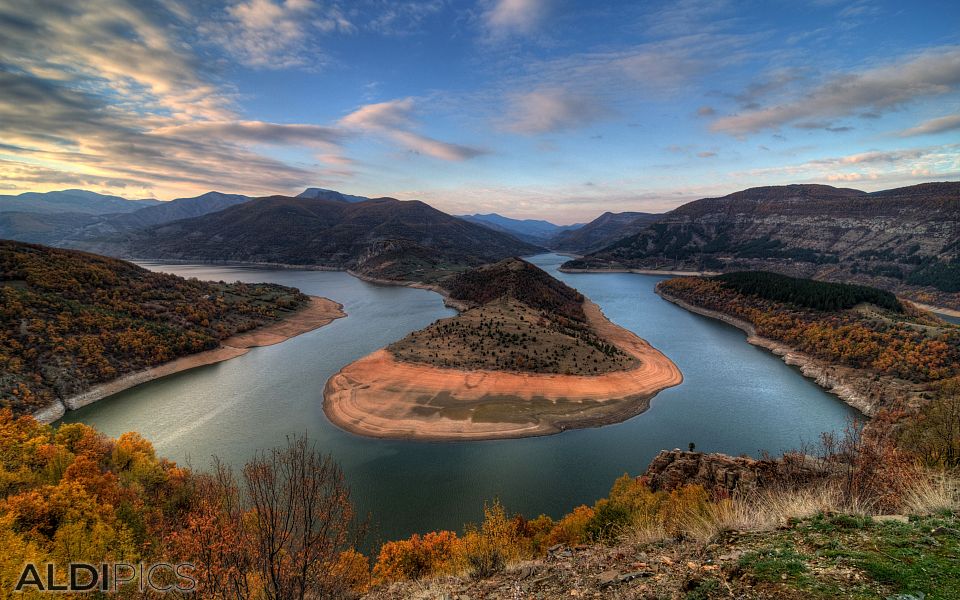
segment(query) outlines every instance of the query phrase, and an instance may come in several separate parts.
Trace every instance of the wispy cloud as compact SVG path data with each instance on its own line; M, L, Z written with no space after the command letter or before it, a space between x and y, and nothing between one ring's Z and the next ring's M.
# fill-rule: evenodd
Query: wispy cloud
M278 69L306 66L316 66L325 62L326 58L311 34L316 29L323 32L342 31L352 31L354 26L337 6L323 7L311 0L243 0L227 7L220 19L211 24L201 24L201 33L220 44L242 63L255 68Z
M950 46L930 50L892 63L855 72L834 75L802 96L789 99L781 103L719 118L712 125L712 130L740 136L767 129L776 129L791 123L835 119L867 112L879 114L898 108L918 99L947 93L960 87L960 47Z
M789 181L836 182L874 182L873 189L903 185L920 180L939 179L952 179L960 176L960 144L945 144L945 145L889 150L877 150L811 160L796 164L757 169L731 174L735 178L748 178L755 181L762 178L773 178L777 182Z
M960 114L950 115L932 119L923 122L912 128L907 129L899 133L899 137L908 137L943 133L960 129Z
M492 35L496 37L530 33L538 27L547 15L551 4L551 0L493 0L483 15L485 24Z
M447 161L462 161L488 153L483 149L437 140L412 131L417 125L415 117L415 107L413 98L405 98L386 102L364 105L340 120L341 125L350 129L368 132L380 135L389 139L412 152Z
M197 138L202 137L242 143L257 144L320 146L327 147L340 144L346 136L346 132L339 128L308 124L281 124L258 121L200 121L191 123L161 128L152 131L152 135L168 135Z
M560 88L549 88L516 95L512 98L508 119L503 123L506 129L514 132L526 134L536 134L559 131L586 125L607 116L610 112L598 99L579 92L573 92Z

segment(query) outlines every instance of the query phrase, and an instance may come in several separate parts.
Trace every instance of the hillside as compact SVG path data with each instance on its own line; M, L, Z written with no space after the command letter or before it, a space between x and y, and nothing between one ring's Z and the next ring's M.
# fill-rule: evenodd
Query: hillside
M104 216L83 213L61 212L44 213L7 211L0 213L0 239L6 239L50 245L60 245L65 238L80 230L103 222Z
M682 277L659 282L657 292L663 297L695 312L722 319L747 330L751 342L771 349L850 403L870 416L883 408L901 408L922 403L934 385L943 380L960 375L960 327L943 321L906 303L901 303L892 293L864 286L798 279L767 272L736 272L713 277Z
M528 371L538 373L595 374L636 367L637 360L602 338L591 328L584 310L583 295L531 264L518 259L509 259L462 273L440 283L453 299L473 307L456 317L441 320L390 345L387 349L399 360L448 368Z
M418 201L402 201L386 198L350 203L332 200L275 196L256 200L218 212L143 230L126 248L127 255L146 258L267 263L354 270L362 274L391 279L414 279L420 281L433 281L446 274L513 255L535 253L542 249L508 236L446 214Z
M308 298L295 289L271 284L207 283L149 271L127 262L85 253L9 241L0 242L0 407L11 407L16 414L28 413L83 391L100 382L193 353L216 348L222 339L289 316L305 305Z
M494 213L484 214L461 215L460 218L512 235L526 242L549 247L554 237L564 232L578 229L582 224L563 226L543 220L525 219L521 220L507 217Z
M0 485L0 534L5 560L0 561L0 580L11 588L29 563L55 565L57 574L67 572L65 552L81 547L86 563L111 563L118 556L136 556L145 563L189 563L177 583L200 598L229 597L235 589L249 590L250 597L294 598L301 589L310 597L379 600L439 600L447 598L606 598L764 599L905 598L954 599L960 592L960 523L954 477L918 468L914 456L873 442L858 444L859 451L757 460L674 450L660 453L642 477L618 477L607 496L562 515L514 515L496 500L485 505L480 523L383 542L369 557L359 553L358 512L342 468L301 437L249 459L238 477L217 462L212 472L197 471L158 455L150 442L134 431L112 439L83 424L43 425L0 409L0 462L5 476ZM732 478L750 493L734 494L697 483ZM129 583L116 596L136 595L136 583ZM43 597L33 586L27 586L23 597Z
M250 200L247 196L209 192L196 197L180 198L165 202L153 201L129 201L121 198L110 202L102 207L109 212L92 214L81 211L89 204L80 196L70 195L60 198L61 204L50 208L50 212L0 212L0 239L8 239L98 252L104 254L117 254L131 232L141 228L214 212ZM29 204L31 211L43 210L45 205ZM119 202L127 203L120 205L121 211L117 206Z
M315 199L334 200L346 202L360 202L370 200L368 197L346 194L337 191L321 188L311 187L306 189L296 196L299 198L308 198Z
M584 253L596 251L618 240L633 234L641 230L650 223L658 219L661 215L657 214L638 212L628 212L616 213L606 212L592 221L576 229L557 233L549 243L550 248L562 251Z
M675 209L641 231L565 265L566 268L591 269L617 268L707 271L763 270L833 281L850 281L889 290L919 301L955 308L960 307L960 182L931 183L873 193L818 185L799 185L753 188L722 197L697 200Z

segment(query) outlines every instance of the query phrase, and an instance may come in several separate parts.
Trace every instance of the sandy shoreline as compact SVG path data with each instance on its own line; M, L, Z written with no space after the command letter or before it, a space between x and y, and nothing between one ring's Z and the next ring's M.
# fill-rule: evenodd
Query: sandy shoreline
M911 404L919 403L925 390L923 386L913 384L887 376L878 376L872 372L841 365L836 365L797 350L781 342L758 335L755 328L751 323L723 313L693 305L664 291L658 286L654 291L664 299L690 312L721 321L744 331L747 335L746 342L765 349L779 357L788 365L797 367L802 375L812 380L818 385L867 417L871 417L887 404L891 405L904 398Z
M683 276L711 276L720 275L720 272L706 271L689 271L667 270L645 269L612 268L606 269L588 269L568 268L560 267L559 270L566 273L628 273L648 275Z
M641 361L641 365L633 369L593 376L449 369L398 361L385 349L379 350L343 368L326 383L323 409L332 422L345 430L368 437L441 441L502 439L547 435L570 429L597 426L622 421L646 410L652 397L661 390L682 383L682 374L672 361L633 333L610 322L595 304L587 302L584 307L591 324L600 335Z
M346 316L340 304L326 298L311 296L307 306L283 320L223 340L218 348L181 357L154 367L134 372L95 386L80 394L60 400L49 406L34 413L34 417L40 422L49 423L60 419L67 410L74 410L135 386L176 373L203 366L217 363L246 354L251 348L273 345L324 326L336 319Z
M923 310L953 317L960 318L960 310L957 310L945 307L926 304L911 300L908 297L906 300L910 302L915 306Z

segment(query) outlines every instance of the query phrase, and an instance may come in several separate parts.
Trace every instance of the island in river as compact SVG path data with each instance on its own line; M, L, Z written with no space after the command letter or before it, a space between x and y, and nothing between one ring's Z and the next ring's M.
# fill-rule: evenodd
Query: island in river
M594 303L530 263L514 258L455 275L439 283L452 300L467 309L457 316L441 320L344 367L326 383L323 408L333 423L351 432L370 437L431 440L469 440L529 437L623 421L645 410L655 393L682 382L682 374L673 362L641 338L609 321Z

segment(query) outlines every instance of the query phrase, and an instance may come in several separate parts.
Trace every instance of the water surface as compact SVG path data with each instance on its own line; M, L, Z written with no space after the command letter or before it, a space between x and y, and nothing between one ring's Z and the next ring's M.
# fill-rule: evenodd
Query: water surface
M687 312L652 293L660 277L630 274L563 274L555 270L566 258L551 253L529 259L596 301L609 318L651 342L675 361L684 374L684 383L660 393L646 412L623 423L602 428L570 431L549 437L466 443L401 442L362 438L335 428L321 411L324 382L342 366L437 319L454 314L435 293L411 288L372 285L340 272L300 271L143 263L149 268L207 280L273 282L297 287L310 294L326 296L343 304L348 317L278 345L254 349L242 357L180 373L133 388L67 415L64 421L88 423L113 436L135 429L154 442L159 454L204 468L213 454L239 466L257 450L283 444L285 436L305 432L343 465L360 511L369 512L385 540L440 528L456 529L481 517L483 502L498 496L510 510L533 516L544 513L555 517L606 494L613 480L625 472L640 473L659 450L696 444L697 450L756 455L763 449L774 453L817 440L820 432L840 429L855 412L769 353L746 343L744 334L733 327Z

